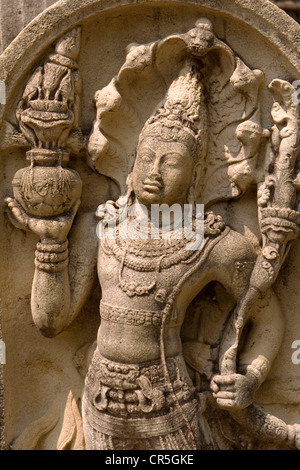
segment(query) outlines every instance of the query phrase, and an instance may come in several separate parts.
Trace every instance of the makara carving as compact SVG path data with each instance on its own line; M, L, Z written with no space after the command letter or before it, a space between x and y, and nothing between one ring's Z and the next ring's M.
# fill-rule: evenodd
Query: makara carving
M129 46L126 61L115 78L95 96L97 114L88 142L88 162L94 170L114 180L120 187L120 199L100 205L96 215L81 214L76 225L72 227L80 203L81 183L79 175L67 166L70 150L76 153L76 146L70 144L70 135L78 131L80 83L77 61L80 50L80 29L74 29L57 42L55 52L34 72L25 89L17 111L17 116L31 166L17 172L13 182L14 198L7 199L9 217L18 228L30 230L39 236L35 254L35 270L31 300L33 320L43 335L53 338L69 326L88 298L97 264L102 296L100 307L101 323L96 342L86 353L91 358L86 376L82 413L86 449L222 449L261 448L264 442L288 448L300 448L300 424L289 425L255 405L255 394L268 375L281 344L283 321L280 306L272 288L291 245L298 235L300 219L298 191L299 110L292 100L293 88L287 81L276 79L268 87L275 101L270 111L274 122L272 129L264 129L261 123L260 92L266 86L263 71L250 69L226 43L216 38L210 20L202 19L187 33L174 35L150 44ZM191 230L197 227L196 204L205 204L204 241L195 249L187 249L187 236L177 237L174 219L166 236L162 236L160 223L156 238L132 237L124 228L126 212L132 222L138 222L138 216L131 208L146 208L149 224L151 206L163 204L192 207ZM257 187L258 222L261 235L260 245L255 246L245 235L234 230L214 208L217 203L238 200ZM204 290L222 300L222 309L211 314L197 300ZM114 237L102 236L97 249L96 225L115 226Z

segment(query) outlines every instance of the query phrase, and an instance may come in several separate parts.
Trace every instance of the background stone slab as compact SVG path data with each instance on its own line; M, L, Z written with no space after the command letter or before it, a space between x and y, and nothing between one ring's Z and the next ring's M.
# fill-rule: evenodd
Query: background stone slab
M44 10L57 1L55 0L0 0L0 53L1 53L28 23Z
M89 131L94 115L93 97L95 90L105 85L118 69L124 58L125 46L136 38L143 43L145 35L149 41L161 36L161 31L145 26L146 33L137 31L136 26L139 15L135 18L124 10L122 13L124 17L110 14L99 16L99 23L92 17L85 21L83 35L84 42L83 49L83 57L87 57L87 61L81 64L85 76L82 111L82 129ZM36 378L40 381L40 368L45 366L42 362L44 351L40 343L41 339L31 325L29 318L29 310L30 282L32 275L32 255L27 257L26 253L32 253L35 240L33 237L25 237L21 234L14 233L8 225L3 237L10 240L11 246L19 246L10 265L5 267L3 274L3 279L7 285L12 285L17 293L22 291L22 298L20 295L17 305L13 306L8 305L9 300L4 297L3 306L3 311L7 311L10 306L13 313L12 323L19 324L23 322L33 342L35 341L41 348L41 360L36 360L33 365L36 370ZM45 8L55 3L54 1L6 0L1 0L0 4L1 26L0 36L3 50L10 43L23 28ZM29 62L19 62L15 69L10 69L18 76L19 83L13 83L9 107L12 111L8 117L10 122L14 122L14 106L18 97L14 96L13 87L18 90L22 81L28 77L33 66L37 65L42 59L41 53L35 51L42 51L45 46L46 49L58 33L53 26L47 30L47 19L44 18L45 33L39 45L38 39L33 43L31 53L26 50L26 55L16 55L21 59L26 57ZM287 315L290 310L297 310L297 299L298 295L293 288L292 281L298 274L300 265L297 261L300 253L298 240L291 254L292 263L287 266L278 281L276 289L286 306ZM285 381L282 379L282 388L278 387L278 378L281 374L282 365L290 361L290 345L295 333L295 327L300 328L300 324L289 322L287 330L288 335L286 340L285 357L279 357L273 373L274 386L280 394L279 401L286 393ZM5 164L2 174L6 176L3 191L5 195L10 188L11 177L18 167L23 164L24 156L22 152L16 153L12 159L8 151L4 156ZM299 64L296 54L296 46L293 52L293 66L285 64L285 58L280 66L282 70L288 77L295 78L296 69L299 70ZM192 19L188 15L184 16L181 11L176 14L172 10L174 24L166 34L172 33L183 17L188 28L192 23ZM109 27L113 23L115 32L113 37L116 47L113 48L113 56L108 62L107 57L112 54L109 39L105 32L109 31ZM7 274L9 266L10 273L15 271L21 258L26 258L24 270L14 279L10 278L11 274ZM260 66L264 58L259 56L253 46L253 53L248 58L253 66ZM15 396L19 393L16 385L20 385L26 377L22 376L20 367L15 382L11 379ZM141 10L140 17L152 24L158 11L147 11L148 16ZM230 26L227 31L237 50L242 56L242 50L239 50L239 45L235 44L236 28ZM11 354L15 359L19 360L24 350L21 341ZM270 401L268 389L265 394L261 392L260 401L269 405L276 406ZM268 70L268 80L278 75L277 68L271 68L271 58ZM24 37L24 43L33 39L38 30L31 26L31 33ZM126 21L131 28L129 34L120 27L121 21ZM223 23L215 21L219 36L222 37L223 32ZM297 404L297 400L292 395L289 402L292 408ZM275 65L276 50L272 49L270 53ZM72 333L65 335L65 340L71 342ZM97 48L101 45L103 54L96 54ZM293 375L298 374L297 366L294 366ZM264 114L265 123L269 124L269 118ZM94 49L89 49L89 43L95 44ZM30 418L23 414L22 421ZM99 29L102 33L101 43L99 37ZM18 75L24 63L24 71ZM53 342L53 353L57 345ZM15 338L11 338L11 344L14 344ZM282 35L286 30L282 25ZM33 399L29 395L23 399ZM21 414L21 410L16 410L16 414ZM169 7L175 10L175 4ZM77 16L77 22L82 17ZM64 23L63 28L69 28ZM259 44L253 40L253 45ZM31 359L28 351L28 361ZM131 3L144 3L136 1ZM61 23L56 28L62 27ZM82 4L88 3L82 0ZM243 206L239 210L243 212ZM20 359L20 365L24 365ZM17 429L17 433L23 430ZM121 3L116 0L115 4ZM35 27L39 26L37 21ZM262 40L267 40L265 36ZM41 403L41 408L45 405ZM51 345L47 343L47 347Z

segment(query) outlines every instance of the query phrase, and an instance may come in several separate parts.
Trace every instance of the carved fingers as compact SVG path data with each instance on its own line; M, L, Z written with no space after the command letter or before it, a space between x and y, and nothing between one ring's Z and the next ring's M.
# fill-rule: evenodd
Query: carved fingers
M216 375L212 380L210 386L219 408L236 410L245 408L250 405L253 401L254 394L256 390L257 381L256 381L255 377L246 376L238 374L233 374L229 375Z
M14 198L8 197L5 199L5 203L6 203L8 208L7 213L10 220L13 225L17 228L24 230L29 230L28 224L29 220L29 217L24 210L20 205Z
M8 214L13 225L20 229L31 231L40 237L41 241L52 242L56 242L60 243L65 241L71 228L78 209L80 204L80 200L77 200L73 207L66 213L52 218L39 218L28 215L17 201L12 198L6 198L5 202L6 202L9 209Z

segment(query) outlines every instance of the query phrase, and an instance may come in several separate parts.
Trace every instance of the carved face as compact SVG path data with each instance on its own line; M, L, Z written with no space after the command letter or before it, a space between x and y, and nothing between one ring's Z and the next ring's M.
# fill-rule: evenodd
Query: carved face
M194 163L189 148L184 144L180 142L166 142L161 140L156 137L146 137L139 145L132 175L133 190L139 202L148 207L152 204L167 204L170 206L175 203L183 204L186 202L189 189L192 182Z

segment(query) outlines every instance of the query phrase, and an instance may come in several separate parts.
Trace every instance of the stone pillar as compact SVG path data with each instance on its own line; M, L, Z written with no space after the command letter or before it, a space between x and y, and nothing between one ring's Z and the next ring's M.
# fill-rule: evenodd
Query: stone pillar
M0 54L6 48L26 25L34 18L44 10L55 2L57 0L38 0L40 1L32 0L0 0Z

